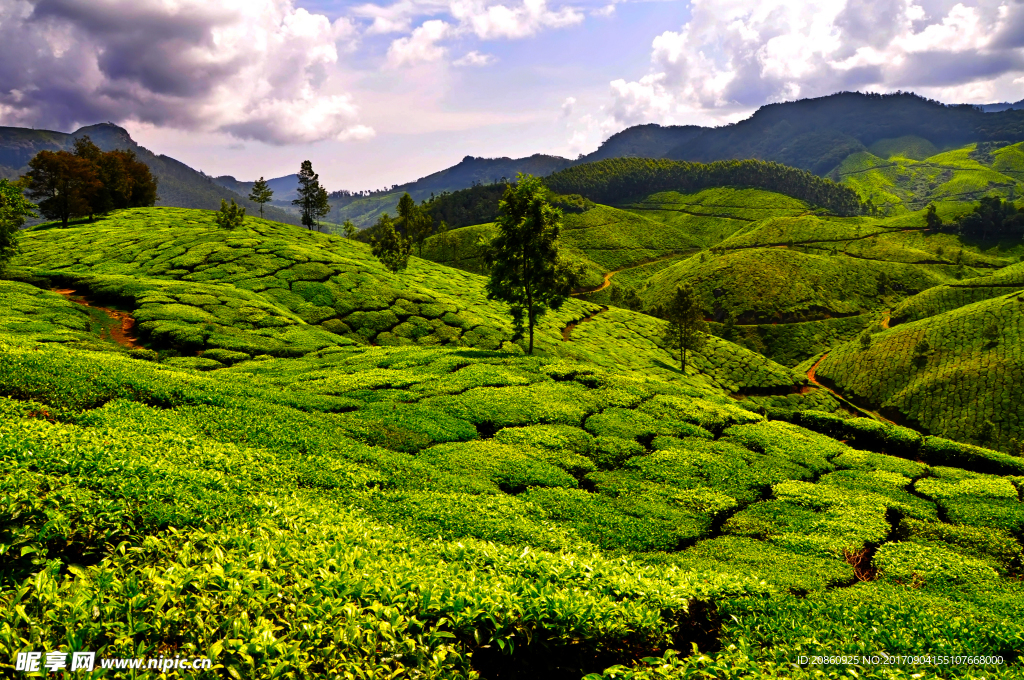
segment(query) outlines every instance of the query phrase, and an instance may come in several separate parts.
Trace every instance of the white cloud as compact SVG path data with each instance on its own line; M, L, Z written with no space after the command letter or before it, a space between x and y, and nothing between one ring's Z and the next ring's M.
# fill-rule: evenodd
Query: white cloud
M397 39L392 42L387 54L387 64L393 67L440 60L446 55L446 48L437 44L443 39L450 35L452 28L450 24L441 20L428 20L414 30L410 36Z
M568 117L572 115L574 107L577 101L575 97L567 97L564 101L561 107L562 117Z
M610 17L614 15L616 10L616 7L614 3L612 3L598 9L592 10L588 13L592 16L599 17Z
M583 14L570 7L563 7L555 11L549 9L545 0L524 0L521 5L511 7L501 4L488 4L483 0L452 0L450 7L451 15L460 22L462 28L471 31L479 38L485 40L499 38L522 38L532 36L544 28L558 28L581 23L584 18Z
M612 80L610 113L618 125L642 122L687 123L741 116L767 102L824 95L840 90L877 90L913 89L928 96L956 96L980 102L1007 86L1003 76L1024 71L1024 2L1000 0L954 3L942 0L692 0L690 20L678 31L666 31L652 40L652 71L636 80Z
M460 66L479 67L489 65L495 62L496 58L490 54L485 54L474 50L469 52L462 57L453 62L453 66Z
M338 59L337 42L354 39L354 27L347 18L334 21L293 6L291 0L223 0L214 4L204 0L52 0L35 3L19 2L0 4L0 65L0 109L3 123L65 128L103 120L130 120L183 129L229 132L239 137L279 144L366 135L351 95L334 87L329 76Z

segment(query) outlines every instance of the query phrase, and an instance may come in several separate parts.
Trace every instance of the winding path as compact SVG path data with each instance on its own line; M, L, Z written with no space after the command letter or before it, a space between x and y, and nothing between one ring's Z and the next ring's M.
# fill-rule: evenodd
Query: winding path
M843 404L868 417L892 425L897 425L894 422L882 416L876 412L865 409L858 406L831 388L823 384L816 379L816 372L819 365L830 354L826 351L807 371L807 379L815 386L828 392Z
M100 339L108 339L124 347L133 349L142 347L134 333L134 329L136 321L130 314L90 303L86 297L79 294L73 289L51 289L56 293L60 294L70 301L102 312L114 322L110 327L101 332Z

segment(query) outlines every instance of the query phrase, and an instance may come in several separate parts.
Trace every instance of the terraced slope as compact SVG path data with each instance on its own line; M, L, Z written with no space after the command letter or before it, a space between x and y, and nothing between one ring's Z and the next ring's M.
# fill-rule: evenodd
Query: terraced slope
M866 151L850 154L832 174L838 181L856 190L864 200L870 199L875 206L895 213L918 210L930 203L976 201L986 195L996 194L1003 196L1020 195L1021 189L1018 185L1024 178L1021 143L998 148L989 143L975 144L917 159L912 150L897 147L874 149L880 153L891 152L890 156L879 156Z
M211 370L259 355L292 357L358 345L433 345L519 352L506 306L487 300L482 277L415 258L409 268L397 276L385 270L362 243L248 217L243 230L217 230L208 211L154 208L121 211L90 225L65 230L46 229L25 233L22 255L13 263L21 278L51 287L73 288L106 305L116 304L134 315L141 340L155 348L178 352L177 362ZM628 311L625 331L616 327L622 322L596 305L573 300L557 312L544 316L535 342L541 354L579 358L670 378L680 377L677 360L659 345L663 322ZM729 342L711 344L697 365L702 371L681 378L696 385L728 392L756 391L782 395L800 391L806 378ZM586 317L595 328L609 327L601 342L586 343L565 330Z
M891 324L894 325L908 321L913 321L956 309L976 302L1006 295L1024 289L1024 263L1009 266L994 273L932 288L905 300L893 310Z
M1022 358L1024 315L1024 301L1018 291L974 303L900 325L874 335L868 349L855 341L832 349L817 367L817 379L827 381L844 395L872 408L878 408L894 419L906 419L933 434L1007 450L1013 440L1024 440L1024 406L1018 396L1024 383L1024 364ZM917 349L922 340L929 346Z
M819 432L743 410L726 398L668 381L573 362L464 348L336 346L304 357L255 359L207 373L3 336L0 340L0 478L7 553L0 563L5 582L23 584L0 592L0 634L11 653L31 649L98 650L100 658L167 655L210 656L217 674L257 679L286 676L459 678L606 677L819 677L820 668L793 665L800 654L974 655L1004 659L976 669L992 679L1021 673L1024 591L1019 580L1024 519L1021 460L860 421L809 417L808 426L824 431L842 424L845 438L877 450L859 450ZM852 664L861 677L905 677L921 666ZM961 666L929 666L932 677L966 677Z

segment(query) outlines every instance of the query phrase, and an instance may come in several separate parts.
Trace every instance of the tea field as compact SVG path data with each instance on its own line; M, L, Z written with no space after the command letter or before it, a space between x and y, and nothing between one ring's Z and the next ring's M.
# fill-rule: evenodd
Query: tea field
M873 334L870 347L835 340L880 322L875 312L899 292L879 290L872 260L768 246L773 228L750 229L759 220L802 219L796 214L749 217L729 237L754 239L720 254L707 253L704 266L755 253L764 267L819 267L832 278L817 286L851 285L849 299L821 296L837 316L791 323L775 345L830 346L816 373L850 398L902 403L907 375L949 372L960 342L978 357L944 398L972 415L961 428L947 412L924 421L937 402L915 397L906 402L931 434L842 413L838 400L809 383L803 363L794 370L725 339L712 337L683 373L661 341L665 321L615 306L576 299L544 317L533 357L514 344L507 308L486 298L482 276L417 257L397 276L383 269L362 243L251 218L237 231L218 230L210 212L162 208L121 211L75 228L29 230L0 290L0 671L11 676L18 651L96 651L100 657L209 656L211 671L167 673L180 678L849 678L1024 678L1024 458L966 444L983 415L1001 444L1013 419L988 414L991 393L1013 414L1020 305L1012 294L933 314ZM600 268L619 266L630 284L689 265L699 274L699 255L674 254L686 231L652 236L637 257L668 253L665 263L590 258ZM893 281L930 289L978 280L914 261L886 265ZM116 342L103 306L133 315L140 349ZM913 372L895 359L926 332L936 350ZM988 317L1001 318L997 343L975 347L967 336ZM851 228L895 238L893 250L912 250L892 229L852 217ZM885 369L884 392L859 392L867 365ZM578 243L617 243L596 221L579 230ZM762 299L759 308L809 314L815 307ZM611 208L592 212L648 228ZM977 253L977 265L1002 262L1000 253ZM811 665L819 657L847 657L847 664ZM869 276L869 287L857 288L850 270ZM990 275L1010 282L1014 266ZM99 669L92 677L126 677Z

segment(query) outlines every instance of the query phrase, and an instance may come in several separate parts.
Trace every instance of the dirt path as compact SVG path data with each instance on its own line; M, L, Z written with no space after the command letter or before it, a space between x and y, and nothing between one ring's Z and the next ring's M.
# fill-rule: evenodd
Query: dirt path
M882 315L881 324L880 324L883 329L889 329L890 325L891 313L892 310L885 310Z
M101 332L100 338L110 340L126 348L143 348L134 334L136 320L130 314L93 304L84 296L80 295L73 289L51 289L55 292L63 296L70 301L104 313L113 323L110 327Z
M897 424L873 411L862 408L854 404L834 390L818 381L816 378L816 371L821 362L828 356L829 352L825 352L810 368L807 372L807 379L815 386L828 392L843 404L868 417L892 425Z
M564 342L571 342L571 333L578 325L592 320L596 316L608 310L608 306L602 306L600 309L583 318L578 321L569 323L562 331L562 338Z
M598 287L587 289L579 289L573 292L573 296L591 294L599 292L607 288L610 284L611 278L618 273L652 264L664 260L673 258L681 255L689 251L673 251L673 252L660 256L609 272L605 273L603 283Z

